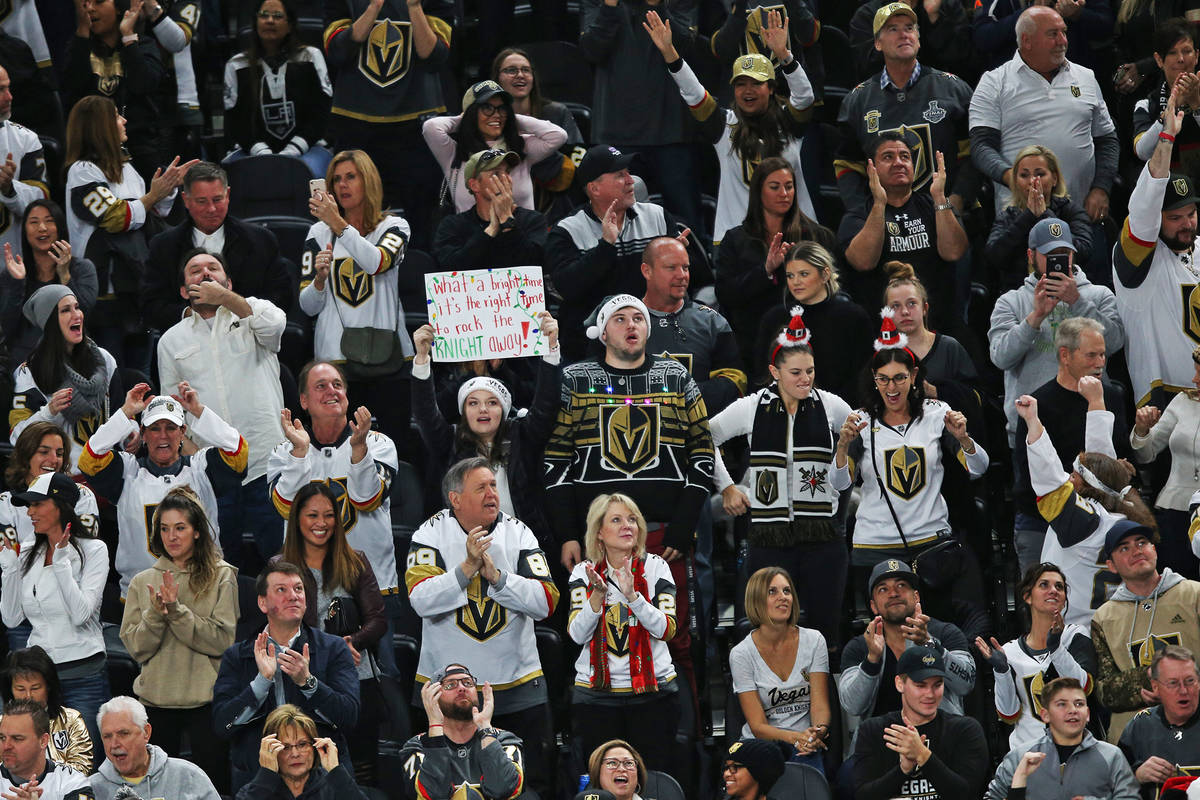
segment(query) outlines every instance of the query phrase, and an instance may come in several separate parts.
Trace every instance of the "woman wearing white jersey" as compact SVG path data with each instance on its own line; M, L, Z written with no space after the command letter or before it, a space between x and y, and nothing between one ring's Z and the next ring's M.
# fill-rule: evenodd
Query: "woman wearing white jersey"
M302 263L300 306L305 313L316 318L314 349L316 361L344 362L357 354L343 352L342 339L346 328L373 328L397 332L397 346L405 356L413 356L413 346L404 323L404 311L399 300L399 265L403 262L410 236L410 227L403 218L383 212L382 184L377 168L367 154L359 149L338 152L330 163L326 177L327 191L316 193L310 201L310 211L318 220L308 231ZM398 442L406 441L411 402L408 383L397 374L376 377L370 380L356 379L352 362L345 365L349 380L347 392L354 404L374 408L380 429Z
M788 48L788 28L778 10L769 11L762 37L784 72L791 94L785 107L774 97L775 68L770 58L758 53L739 56L733 64L731 83L734 87L734 109L723 109L704 88L694 73L673 46L671 27L653 11L648 12L643 26L662 55L682 97L713 143L720 165L720 179L713 239L719 245L726 230L740 225L747 212L750 178L756 164L768 157L781 156L792 165L796 181L796 199L803 213L810 218L817 217L813 203L802 177L800 160L801 142L799 123L810 115L815 95L804 69Z
M1014 727L1009 738L1010 749L1043 736L1045 725L1040 716L1043 686L1053 678L1068 677L1077 680L1088 695L1092 690L1092 675L1096 670L1096 656L1087 630L1076 624L1066 624L1063 614L1068 606L1068 587L1062 570L1054 563L1044 562L1028 568L1017 590L1029 618L1028 632L1002 645L992 636L990 646L977 636L975 646L992 667L995 674L994 701L1000 719Z
M567 630L575 644L584 646L577 660L573 704L574 729L584 752L591 752L601 743L611 739L627 739L644 756L647 768L670 771L680 708L675 670L667 644L677 631L675 584L666 561L644 549L648 526L634 500L622 494L601 494L594 499L588 508L585 550L588 560L576 564L569 581L571 605Z
M1049 524L1042 551L1042 559L1059 565L1076 600L1064 613L1065 622L1088 627L1093 614L1112 594L1121 583L1120 577L1107 569L1101 556L1107 532L1116 522L1128 518L1157 532L1156 519L1130 484L1135 469L1127 462L1116 460L1112 442L1113 415L1103 408L1103 390L1098 379L1089 376L1079 379L1079 390L1089 401L1085 431L1084 452L1077 457L1070 476L1063 470L1056 452L1037 415L1037 402L1025 394L1016 401L1018 414L1028 422L1029 473L1039 512Z
M60 427L49 421L35 421L25 426L16 441L4 475L7 490L0 494L0 533L8 543L17 545L18 549L32 547L35 537L32 523L25 508L13 504L13 494L23 492L40 474L67 473L73 463L70 457L71 442ZM91 537L98 535L98 507L96 497L90 488L80 484L80 496L74 510ZM26 622L8 627L9 651L13 652L25 647L30 633L30 625Z
M734 516L750 512L751 520L746 556L739 580L744 593L746 577L763 567L782 567L795 577L801 593L794 600L806 613L806 623L820 631L827 641L836 641L847 567L843 518L838 516L839 494L828 481L838 429L852 409L839 395L816 388L816 373L810 333L804 323L803 309L797 306L775 343L767 366L774 383L731 404L709 421L716 450L715 485L721 491L725 510ZM734 483L719 452L720 444L744 436L750 443L749 467L740 486Z
M848 489L853 480L850 465L852 459L862 480L862 497L857 511L851 565L859 571L866 571L882 560L892 558L914 563L920 554L952 536L947 504L941 493L947 460L957 461L973 479L984 474L989 462L987 453L967 433L967 418L941 401L925 399L923 366L907 345L907 336L896 329L891 307L882 309L883 322L875 352L867 366L864 408L850 414L841 429L831 481L836 490ZM923 575L924 589L932 589L929 574ZM865 576L854 585L866 585ZM923 600L933 592L922 590Z

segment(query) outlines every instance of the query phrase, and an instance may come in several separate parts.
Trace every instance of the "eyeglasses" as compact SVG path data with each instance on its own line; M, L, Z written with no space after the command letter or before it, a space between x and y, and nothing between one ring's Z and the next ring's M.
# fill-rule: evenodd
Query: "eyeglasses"
M1177 691L1181 688L1191 691L1200 685L1200 679L1192 677L1182 680L1174 679L1166 681L1157 681L1163 686L1172 691Z
M727 763L722 770L725 772L736 772L744 767L743 765L735 763Z
M475 679L468 677L454 679L446 679L441 682L443 690L453 690L461 686L468 689L474 688L477 685Z
M909 380L911 376L907 374L899 374L891 377L879 374L875 374L873 379L878 387L885 387L891 384L898 386L902 385Z
M286 13L278 11L268 11L264 10L257 13L259 19L280 21L286 19Z
M290 744L283 744L282 750L283 754L292 751L299 753L305 752L313 747L313 742L309 740L305 740Z
M498 106L490 104L482 104L479 110L480 115L486 118L489 118L499 113L507 115L508 111L507 106L502 104Z
M526 75L532 75L533 73L532 67L528 66L517 67L506 67L499 70L500 73L507 76Z
M637 763L631 759L621 760L611 758L602 760L602 765L605 769L612 770L620 769L633 770L637 769Z

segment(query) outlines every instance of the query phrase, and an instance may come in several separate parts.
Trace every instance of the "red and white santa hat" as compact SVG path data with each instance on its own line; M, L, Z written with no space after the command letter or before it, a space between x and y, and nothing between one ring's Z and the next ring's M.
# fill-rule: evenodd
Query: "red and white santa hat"
M874 350L879 351L886 349L907 349L907 336L896 328L894 321L894 309L885 306L881 311L882 322L879 336L874 343Z
M774 363L780 349L787 347L809 346L811 338L811 332L805 325L803 319L803 306L796 305L790 311L792 315L787 325L781 331L776 340L776 344L771 354L770 363Z

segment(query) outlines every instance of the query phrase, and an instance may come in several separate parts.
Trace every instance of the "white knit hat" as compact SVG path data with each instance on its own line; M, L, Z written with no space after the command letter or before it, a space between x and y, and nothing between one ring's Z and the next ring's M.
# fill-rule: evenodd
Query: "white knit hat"
M608 319L617 311L626 307L632 307L640 311L648 322L650 316L646 306L641 299L629 294L618 294L605 301L597 313L595 324L590 326L586 329L586 336L591 339L599 339L606 326Z
M508 417L512 407L512 396L508 389L501 381L489 376L478 376L465 381L460 387L457 394L457 403L461 412L468 397L473 391L482 390L489 392L496 396L501 404L504 417Z

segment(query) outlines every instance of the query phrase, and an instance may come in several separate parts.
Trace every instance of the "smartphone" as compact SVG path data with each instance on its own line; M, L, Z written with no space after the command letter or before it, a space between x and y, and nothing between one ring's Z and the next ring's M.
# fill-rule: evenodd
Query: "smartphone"
M1046 256L1046 275L1060 274L1068 278L1071 274L1070 253L1053 253Z
M315 197L318 192L328 192L325 179L319 178L317 179L311 179L309 182L310 197Z

